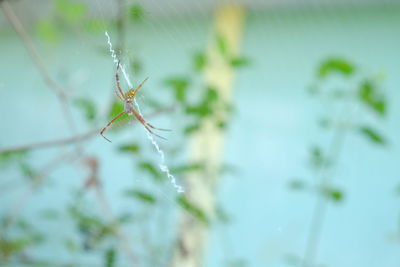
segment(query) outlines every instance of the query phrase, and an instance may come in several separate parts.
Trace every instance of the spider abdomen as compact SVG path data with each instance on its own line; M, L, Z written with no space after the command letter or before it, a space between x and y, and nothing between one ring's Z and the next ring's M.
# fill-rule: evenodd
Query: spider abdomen
M124 112L130 114L134 113L133 112L133 105L132 101L124 101Z

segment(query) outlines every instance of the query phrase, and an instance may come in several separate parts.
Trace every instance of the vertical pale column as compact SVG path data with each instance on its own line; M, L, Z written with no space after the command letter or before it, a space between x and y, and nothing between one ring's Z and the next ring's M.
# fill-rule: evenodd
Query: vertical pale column
M192 162L201 162L205 164L206 168L205 172L200 172L191 174L185 177L185 197L192 203L205 212L208 217L213 217L215 213L215 196L218 174L221 165L223 153L224 133L215 123L215 118L210 118L203 121L201 129L192 137L189 155ZM239 53L240 42L242 37L244 18L244 9L238 6L234 6L230 5L219 8L216 13L209 45L207 51L207 63L204 72L204 77L206 84L211 86L217 90L221 101L225 103L230 103L232 98L232 91L235 72L230 63L221 53L216 40L217 36L220 36L226 44L227 49L231 57L237 57ZM208 239L209 227L186 212L181 215L177 242L174 253L172 267L198 267L203 266L204 254ZM218 116L224 115L222 111L216 111Z

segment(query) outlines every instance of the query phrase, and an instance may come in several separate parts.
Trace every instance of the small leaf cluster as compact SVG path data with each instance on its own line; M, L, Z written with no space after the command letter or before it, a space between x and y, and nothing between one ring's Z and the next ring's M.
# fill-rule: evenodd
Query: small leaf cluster
M321 62L316 71L316 78L320 86L311 88L314 96L334 95L333 101L349 101L364 108L360 112L366 113L378 122L386 116L387 110L386 98L382 89L379 85L379 81L373 76L365 76L360 74L359 67L357 67L351 62L341 57L332 57ZM337 135L343 135L348 132L353 131L372 144L379 145L383 145L387 144L386 138L382 136L378 128L359 120L347 124L342 122L335 123L328 116L319 120L319 125L324 129L329 129ZM298 178L293 179L288 183L291 190L306 190L320 193L326 198L336 203L343 201L345 195L342 189L328 182L330 177L321 177L325 182L316 182L317 186L312 186L302 179ZM326 171L336 167L334 156L332 151L324 150L323 146L313 145L309 152L309 166L317 173L330 173ZM330 80L342 79L342 82L351 88L334 91L332 95L327 88L319 88L324 84L329 84ZM353 114L356 119L360 118L358 114ZM348 120L347 114L343 120Z

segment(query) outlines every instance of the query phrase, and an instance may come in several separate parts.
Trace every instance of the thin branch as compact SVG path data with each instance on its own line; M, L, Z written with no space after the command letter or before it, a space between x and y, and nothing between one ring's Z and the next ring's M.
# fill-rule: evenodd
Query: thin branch
M125 252L129 258L133 266L138 266L137 257L134 253L126 234L122 230L112 211L111 206L104 192L102 187L102 183L98 176L98 166L99 164L97 158L93 157L86 157L85 164L89 167L90 173L87 180L85 184L85 188L93 188L96 194L99 205L104 215L111 223L114 226L115 234L117 238L121 244L122 248Z
M6 0L0 3L4 13L8 20L14 28L17 33L21 38L24 45L28 51L30 56L31 56L34 63L37 67L39 69L40 73L43 77L43 79L48 86L53 90L54 90L57 95L62 98L66 97L66 96L62 88L58 84L53 81L42 60L35 48L32 42L20 21L13 11L11 7Z
M13 147L8 148L0 149L0 155L10 153L23 151L37 149L52 147L62 146L65 145L78 143L86 140L90 138L100 131L102 129L100 128L98 129L93 129L83 134L71 137L66 138L47 141L35 143Z
M329 144L327 155L329 162L325 161L319 172L316 176L320 182L319 186L323 189L327 186L330 177L331 179L334 171L337 167L337 163L344 147L345 138L348 132L346 128L350 121L352 116L354 115L354 111L358 106L353 107L354 110L351 110L352 106L352 103L345 103L342 111L339 115L336 121L341 124L341 118L346 118L344 125L338 126ZM310 267L314 266L316 257L317 256L320 239L325 219L327 207L327 201L322 194L318 194L315 204L311 219L311 223L303 258L301 265L303 267ZM332 173L328 173L330 170Z
M59 139L41 142L28 144L15 147L4 148L0 148L0 155L9 153L18 152L29 150L38 149L61 146L78 143L85 141L91 138L100 132L101 128L96 128L90 130L83 134L78 135L66 138ZM171 111L175 108L173 106L169 106L171 107L161 108L145 117L153 117L165 112Z
M52 160L41 169L43 170L38 171L34 177L29 187L22 195L11 207L7 216L5 216L6 220L5 227L8 228L14 223L21 213L21 212L28 203L31 198L35 193L39 187L43 184L47 177L54 171L62 164L66 161L70 160L73 161L79 159L79 153L75 151L67 153L59 156Z
M13 27L16 32L20 37L24 45L32 59L33 63L35 64L45 83L49 88L55 92L60 103L67 122L72 131L75 129L71 114L67 103L68 99L62 87L57 84L51 77L45 65L35 47L32 41L18 18L15 14L8 2L4 0L5 1L0 1L0 5L6 17Z
M327 208L327 201L323 195L319 194L318 193L311 219L310 229L307 240L307 244L305 249L302 266L305 267L309 267L313 266L318 250L319 243L325 219L326 212ZM340 156L340 152L343 148L346 131L342 129L338 129L335 135L331 141L328 154L331 161L330 163L334 164L330 170L336 167L335 164ZM321 182L320 184L321 188L325 188L328 182L328 171L329 167L326 162L322 168L321 173L317 177Z
M125 36L125 24L126 26L125 18L126 10L125 6L126 6L125 0L118 0L117 3L118 8L117 23L117 29L118 43L117 47L119 51L116 52L119 53L118 57L122 58L124 54L125 50L126 39Z

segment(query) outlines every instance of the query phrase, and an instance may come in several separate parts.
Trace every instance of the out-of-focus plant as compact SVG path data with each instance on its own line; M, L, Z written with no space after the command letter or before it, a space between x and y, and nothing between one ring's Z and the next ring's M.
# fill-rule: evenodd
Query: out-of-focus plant
M315 84L309 90L311 95L324 103L326 115L318 119L318 124L325 135L331 136L328 144L311 144L309 152L309 167L313 172L316 179L312 181L296 178L289 183L289 187L293 190L318 194L317 201L312 217L311 225L306 247L306 251L303 257L290 256L290 262L295 265L302 266L313 266L317 252L327 201L339 204L344 202L346 195L343 188L335 184L334 177L335 170L340 168L338 162L340 157L345 151L345 138L351 134L357 135L371 145L383 147L389 145L387 140L382 134L378 124L385 118L387 111L387 102L381 84L381 77L377 75L364 75L355 64L341 57L327 58L317 67Z

